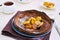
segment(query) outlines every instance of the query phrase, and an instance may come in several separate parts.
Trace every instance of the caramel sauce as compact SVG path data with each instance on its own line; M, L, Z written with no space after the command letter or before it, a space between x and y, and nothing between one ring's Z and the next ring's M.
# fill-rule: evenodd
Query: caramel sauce
M4 5L9 6L13 5L15 3L11 2L5 2Z

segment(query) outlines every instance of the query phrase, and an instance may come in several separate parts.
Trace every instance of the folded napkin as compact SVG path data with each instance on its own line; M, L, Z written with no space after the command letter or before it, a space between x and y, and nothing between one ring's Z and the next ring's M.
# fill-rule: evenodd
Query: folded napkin
M51 32L46 35L42 37L36 38L28 38L21 36L14 31L13 30L11 27L11 22L13 18L17 15L19 15L17 14L21 12L19 10L18 13L12 18L11 19L2 31L2 35L8 36L16 39L17 40L49 40L50 34Z

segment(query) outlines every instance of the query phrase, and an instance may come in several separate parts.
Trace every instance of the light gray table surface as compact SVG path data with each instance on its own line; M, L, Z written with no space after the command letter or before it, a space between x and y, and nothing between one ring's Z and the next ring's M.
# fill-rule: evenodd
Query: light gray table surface
M17 7L16 6L17 11L20 10L21 11L28 10L32 10L33 9L45 12L48 16L55 20L55 22L57 26L56 27L59 28L60 28L59 25L60 27L59 23L60 25L60 18L59 14L60 10L60 6L59 3L60 5L60 0L47 0L55 3L55 8L53 10L49 10L42 7L41 6L41 5L43 1L48 1L46 0L40 0L36 1L38 0L33 0L31 3L27 4L22 4L20 3L16 0L10 0L15 2ZM0 14L0 40L15 40L15 39L2 35L1 36L1 32L8 22L16 13L15 11L15 13L8 15L1 13ZM55 23L52 29L51 35L50 36L50 40L60 40L60 37L55 27L55 25ZM0 0L1 2L8 1L6 0Z

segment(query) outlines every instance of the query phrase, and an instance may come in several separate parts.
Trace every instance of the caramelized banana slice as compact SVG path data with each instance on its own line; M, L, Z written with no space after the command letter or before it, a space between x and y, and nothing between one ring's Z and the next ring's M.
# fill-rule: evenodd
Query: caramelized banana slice
M30 21L26 21L22 23L25 24L23 25L28 24L30 23Z
M49 5L49 9L50 8L54 7L54 4L53 3L49 3L48 7Z
M43 4L44 6L48 6L50 4L48 2L44 2Z
M34 23L39 26L43 25L43 22L37 21Z
M25 27L29 29L30 29L34 28L29 24L26 24Z
M36 21L42 20L42 18L38 16L36 19Z
M35 24L36 19L32 17L29 19L29 20L31 24Z
M53 8L54 7L54 3L50 2L44 2L43 5L48 8Z

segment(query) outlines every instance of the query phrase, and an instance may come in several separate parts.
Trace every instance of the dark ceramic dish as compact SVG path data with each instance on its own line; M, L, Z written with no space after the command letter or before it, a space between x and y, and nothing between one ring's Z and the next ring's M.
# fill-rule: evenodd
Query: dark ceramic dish
M42 37L46 35L50 32L51 32L52 24L53 24L53 20L48 17L44 12L40 12L36 10L29 10L25 11L22 11L24 12L28 12L32 13L33 12L40 13L40 17L41 16L49 22L51 27L50 28L48 31L41 34L38 34L38 35L26 33L26 31L24 32L25 31L21 31L21 29L18 29L18 26L14 25L14 18L12 21L11 26L12 24L12 29L18 34L25 37L31 38ZM19 14L23 12L21 12L17 13Z
M21 36L29 38L33 38L42 37L46 35L52 31L50 29L50 31L46 33L41 35L41 34L36 36L32 35L34 36L30 35L29 35L25 33L20 32L19 30L15 28L13 21L12 19L11 26L12 28L15 32Z

